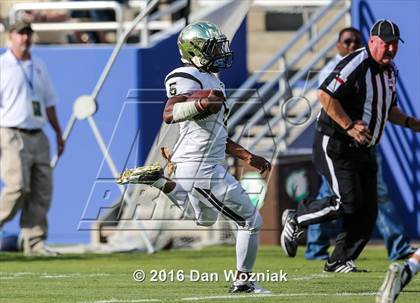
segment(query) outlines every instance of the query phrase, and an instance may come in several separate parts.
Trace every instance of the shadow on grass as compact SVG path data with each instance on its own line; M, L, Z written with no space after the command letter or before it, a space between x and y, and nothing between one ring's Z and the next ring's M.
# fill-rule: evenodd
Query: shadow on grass
M420 296L420 290L403 290L401 294L406 293L415 294L419 294Z

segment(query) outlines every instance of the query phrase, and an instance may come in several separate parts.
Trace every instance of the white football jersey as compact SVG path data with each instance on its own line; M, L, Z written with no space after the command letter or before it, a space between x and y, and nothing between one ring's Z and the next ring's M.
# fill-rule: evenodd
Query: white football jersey
M180 129L180 136L174 148L171 160L176 163L198 162L210 164L211 163L223 163L225 159L225 152L228 135L225 118L229 115L226 102L219 112L199 121L187 121L179 123ZM215 74L203 72L192 66L178 68L169 73L165 79L165 85L168 98L176 95L180 95L203 89L212 89L222 91L226 97L224 85Z

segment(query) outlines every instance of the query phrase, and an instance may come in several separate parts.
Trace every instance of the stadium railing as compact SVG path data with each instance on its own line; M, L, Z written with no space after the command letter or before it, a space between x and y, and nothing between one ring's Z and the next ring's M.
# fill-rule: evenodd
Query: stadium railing
M123 10L120 3L113 1L82 1L80 2L52 2L30 3L20 3L13 5L9 13L9 19L11 23L15 22L19 17L19 12L30 11L63 10L73 11L90 10L113 10L115 14L116 22L71 22L49 23L34 23L33 26L35 31L77 31L92 30L116 30L119 37L123 30Z
M42 32L47 31L116 31L117 41L124 31L130 27L131 21L124 21L123 16L123 6L119 3L115 1L82 1L74 2L67 1L63 2L21 3L13 5L9 13L10 22L17 20L22 12L27 11L65 10L70 11L97 10L113 10L115 13L115 22L72 22L72 19L70 22L50 23L33 23L34 30ZM136 31L141 31L141 43L145 45L149 42L150 31L160 31L170 28L173 23L169 20L159 20L167 16L184 8L187 4L188 0L179 0L170 5L165 9L154 13L150 15L143 21L136 26ZM143 1L138 1L131 6L141 10L146 6L141 4Z
M331 0L254 0L253 5L255 6L276 7L276 8L282 6L292 6L296 7L297 6L301 7L316 6L323 6L327 5L331 3ZM198 0L199 4L204 6L209 5L214 5L215 0Z
M233 134L233 140L239 141L266 116L267 112L277 105L282 105L293 96L290 95L291 88L295 88L299 80L305 80L305 85L301 96L316 84L316 77L308 78L308 73L314 72L314 67L333 49L336 41L335 34L325 42L325 38L344 17L348 16L350 12L350 2L346 0L330 1L318 10L312 16L282 48L265 65L260 68L258 73L254 73L249 79L228 98L229 105L242 104L229 118L229 129ZM280 128L274 135L269 146L263 146L261 151L271 151L274 147L277 152L285 151L290 144L304 131L306 127L298 127L292 123L287 123L283 110L279 110L257 133L254 137L248 139L246 145L255 148L266 136L270 136L274 127ZM291 103L286 106L287 111L296 115L293 119L297 121L307 116L311 117L304 124L308 125L315 119L319 106L315 99L308 101L308 106L303 107L297 101L295 106ZM288 80L288 74L306 55L311 55L311 59L303 66L298 68L298 72ZM303 46L298 46L299 40L311 32L314 27L318 27L317 35L312 35L310 41ZM283 89L278 89L270 98L270 94L282 80L286 79L287 85L283 85ZM325 23L320 25L322 18L331 13L334 8L336 11L335 15L329 18ZM270 79L266 82L255 92L255 88L268 73ZM255 111L255 100L261 101L268 100ZM284 68L278 71L278 62L283 62ZM313 54L317 45L321 45L320 49ZM246 124L241 124L246 116ZM279 72L273 73L273 69ZM250 97L249 94L254 91ZM297 106L301 108L292 108Z

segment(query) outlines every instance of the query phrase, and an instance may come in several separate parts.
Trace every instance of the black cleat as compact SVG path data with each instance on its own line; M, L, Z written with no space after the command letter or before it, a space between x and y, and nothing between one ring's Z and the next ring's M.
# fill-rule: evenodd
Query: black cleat
M244 284L235 282L232 284L229 290L229 293L254 293L264 294L268 294L272 293L268 290L260 286L256 283L252 281L249 281L245 283Z
M410 256L416 252L417 248L411 247L410 248L407 252L405 252L397 257L396 260L405 260L409 258Z
M329 260L325 263L324 268L324 272L346 273L353 272L367 272L367 270L361 269L356 268L354 261L350 260L351 261L341 262L337 261L333 262L330 262Z
M286 255L290 257L295 257L297 252L298 244L297 242L299 238L303 233L303 231L299 228L295 218L296 210L287 209L283 212L282 219L282 224L284 225L282 233L280 238L281 242L281 246Z

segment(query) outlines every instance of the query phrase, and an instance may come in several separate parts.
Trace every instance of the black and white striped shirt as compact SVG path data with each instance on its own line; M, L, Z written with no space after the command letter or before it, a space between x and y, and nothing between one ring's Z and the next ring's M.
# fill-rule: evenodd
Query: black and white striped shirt
M374 61L369 51L368 47L364 47L345 57L339 62L334 70L325 80L319 88L339 101L345 112L353 121L358 120L362 120L368 124L372 137L371 146L377 144L381 138L390 109L397 104L396 99L396 84L397 70L394 64L383 67ZM325 126L330 127L342 134L346 135L346 131L336 123L322 110L319 119L319 123Z

